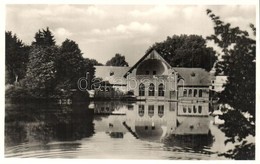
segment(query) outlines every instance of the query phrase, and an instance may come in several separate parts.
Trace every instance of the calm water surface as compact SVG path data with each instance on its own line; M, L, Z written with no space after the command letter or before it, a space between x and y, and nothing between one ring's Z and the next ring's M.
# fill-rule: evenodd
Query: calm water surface
M126 103L114 101L110 102L94 102L83 104L63 105L43 104L6 104L5 121L5 157L22 157L26 158L30 157L43 158L75 158L98 159L179 159L223 159L217 156L225 149L224 142L225 138L223 133L218 130L217 126L213 125L210 117L206 116L191 116L183 115L178 109L179 105L175 102L146 102Z

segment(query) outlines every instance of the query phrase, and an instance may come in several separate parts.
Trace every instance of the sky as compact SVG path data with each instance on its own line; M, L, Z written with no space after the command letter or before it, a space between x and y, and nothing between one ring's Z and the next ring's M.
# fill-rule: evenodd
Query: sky
M253 5L214 5L210 6L200 5L125 5L71 5L67 4L59 5L41 5L37 4L33 5L24 5L10 4L6 6L6 19L5 30L14 32L24 43L30 45L34 38L35 33L40 29L44 29L48 26L53 33L57 44L60 45L67 38L76 42L81 50L84 57L95 59L104 64L117 53L124 55L130 66L135 64L145 53L146 50L156 42L160 42L166 39L167 36L186 34L196 34L205 37L213 34L213 24L211 20L206 14L206 9L210 9L225 22L229 22L233 27L238 26L244 30L251 31L249 27L250 23L256 24L256 7Z

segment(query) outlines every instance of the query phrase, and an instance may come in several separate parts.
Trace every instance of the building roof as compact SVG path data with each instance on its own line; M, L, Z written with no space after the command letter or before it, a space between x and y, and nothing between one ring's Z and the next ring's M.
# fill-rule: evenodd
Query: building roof
M124 75L124 77L127 77L128 73L131 73L133 70L134 69L144 60L145 60L148 55L152 54L160 57L161 60L164 61L165 64L169 67L171 67L169 63L154 49L152 48L148 51L147 51L145 55L139 60L137 62L133 67L130 67L132 68L128 70Z
M151 49L132 67L126 67L106 66L95 66L96 70L95 77L97 78L101 78L105 81L107 81L111 84L116 85L126 85L126 81L125 77L130 73L131 73L133 69L137 67L148 55L153 54L157 56L160 56L161 61L162 60L170 67L169 63L166 62L156 50L152 49ZM171 69L179 73L180 77L184 80L184 87L185 86L209 86L211 85L211 81L212 79L209 72L208 73L205 69L199 68L190 68L176 67L172 67ZM179 84L182 85L183 85L183 84Z
M194 117L182 116L184 119L182 123L178 126L174 132L174 134L179 135L199 135L208 134L209 130L209 125L210 121L208 117Z
M177 72L178 72L181 77L182 78L184 79L184 86L207 86L211 85L210 74L205 70L201 68L189 68L177 67L173 67L172 69ZM182 85L183 85L183 84L179 84Z
M107 66L95 66L96 70L95 75L96 78L102 78L103 81L107 81L111 84L118 85L122 85L126 84L126 79L122 76L132 67L125 67Z

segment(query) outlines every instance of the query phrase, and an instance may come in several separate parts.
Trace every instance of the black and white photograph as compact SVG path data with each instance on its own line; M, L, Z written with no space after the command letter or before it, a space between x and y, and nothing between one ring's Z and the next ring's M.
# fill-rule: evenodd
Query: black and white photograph
M3 41L4 53L1 55L4 61L3 65L2 104L3 129L3 156L4 160L25 159L79 159L88 160L92 159L107 160L188 160L247 160L256 161L256 105L257 95L256 80L257 68L256 61L259 25L259 1L252 0L251 3L206 4L202 3L151 3L137 4L107 3L101 4L83 3L29 4L3 4L5 16L3 21L5 34Z

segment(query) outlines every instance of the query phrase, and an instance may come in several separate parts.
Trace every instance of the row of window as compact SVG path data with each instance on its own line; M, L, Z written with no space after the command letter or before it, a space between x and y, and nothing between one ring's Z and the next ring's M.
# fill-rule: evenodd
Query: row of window
M183 92L183 97L202 97L203 93L203 90L201 89L184 89Z
M194 114L198 113L202 113L202 106L198 106L198 109L197 106L183 106L183 113L194 113Z
M148 88L148 96L155 96L155 85L152 83L151 83ZM145 86L142 82L139 86L139 96L145 96ZM159 84L158 89L158 96L164 96L164 86L163 84Z
M148 105L148 113L149 117L153 117L154 115L154 105ZM164 113L164 105L158 105L158 115L159 117L163 117ZM144 115L145 106L143 105L139 105L138 112L139 116L141 117L145 116Z

